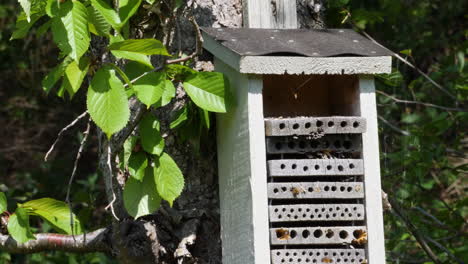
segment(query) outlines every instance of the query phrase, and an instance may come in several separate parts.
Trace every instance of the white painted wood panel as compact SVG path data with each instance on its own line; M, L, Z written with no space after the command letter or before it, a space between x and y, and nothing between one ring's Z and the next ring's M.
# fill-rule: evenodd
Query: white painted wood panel
M271 0L243 0L243 23L244 23L243 27L250 28L274 28L274 22L272 14L271 4Z
M260 76L249 76L240 74L219 60L215 57L215 67L216 71L222 72L228 76L231 86L231 91L235 98L235 106L226 114L217 114L217 123L218 164L221 216L221 235L224 264L241 264L270 263L268 217L268 207L266 177L266 161L262 95L262 80Z
M275 2L276 10L276 19L275 24L276 28L294 29L298 28L297 18L296 1L294 0L274 0Z
M374 80L372 76L360 76L359 82L360 94L360 110L361 116L367 118L367 131L362 134L363 140L363 150L364 168L365 176L364 181L366 213L366 221L368 233L368 264L381 264L385 263L384 233L383 218L381 191L380 164L379 157L379 149L378 130L376 102Z

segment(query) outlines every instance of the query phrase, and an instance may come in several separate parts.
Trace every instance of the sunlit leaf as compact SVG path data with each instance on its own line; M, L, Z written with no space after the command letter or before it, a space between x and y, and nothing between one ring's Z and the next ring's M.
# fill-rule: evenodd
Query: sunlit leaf
M29 223L29 216L27 210L19 207L15 211L15 213L10 216L8 222L7 229L12 238L16 240L18 243L22 243L26 242L35 238L31 230Z
M90 43L90 39L88 25L88 16L86 7L80 1L66 1L60 5L59 13L53 18L52 27L53 37L55 42L64 54L68 55L73 59L78 62L80 57L87 51Z
M120 30L121 26L121 21L119 16L115 10L104 1L102 0L91 0L91 3L93 7L97 10L112 27L118 31Z
M112 51L122 51L133 52L142 54L147 55L161 55L170 56L163 44L159 40L153 39L130 39L122 41L113 43L108 48Z
M173 202L176 198L180 196L184 187L184 178L179 168L172 158L166 153L163 153L157 161L154 169L155 171L155 180L157 189L160 196L165 200L169 202L170 206L172 206Z
M63 85L70 95L71 98L80 88L84 78L87 74L90 62L88 57L82 56L78 64L76 61L72 61L67 67L65 71L65 76L63 81Z
M218 112L223 113L227 111L226 103L227 103L229 99L228 88L228 81L226 77L221 73L213 72L200 72L190 76L185 80L184 84L184 88L187 93L196 105L206 110L214 112Z
M145 171L145 174L142 181L137 180L132 177L128 179L125 185L123 195L124 201L124 205L127 210L129 214L135 218L145 215L151 214L158 209L160 205L161 199L156 190L155 180L152 167L148 167Z
M142 0L120 0L119 3L119 14L121 22L122 25L127 23L129 19L133 16L138 9L140 5Z
M160 133L160 126L159 121L155 118L153 114L148 113L143 116L139 126L140 130L141 143L144 150L150 154L159 155L161 154L164 148L164 140Z
M30 22L31 8L31 0L18 0L26 16L28 22Z
M149 57L146 55L138 53L126 51L111 50L111 53L118 58L122 58L138 62L152 69L153 67ZM124 40L124 39L120 34L119 36L111 37L110 40L110 44L112 44L116 42L120 42Z
M111 26L106 20L103 15L92 6L90 6L86 9L88 10L89 21L90 29L91 27L94 31L93 33L100 36L108 36L110 32L111 28Z
M138 99L145 104L148 108L160 100L165 90L165 74L160 72L150 72L152 68L142 64L135 62L129 62L126 66L126 72L130 79L133 79L142 75L142 74L146 74L133 83L133 88Z
M96 73L88 89L87 102L87 107L91 117L98 127L101 128L108 137L124 128L128 121L130 116L130 111L124 87L122 83L115 73L115 70L108 66L104 66Z
M60 201L50 198L40 198L42 199L32 200L27 202L21 205L21 207L27 209L31 215L36 215L49 222L53 227L57 231L63 233L69 234L78 234L82 233L81 224L78 218L73 213L73 233L72 233L71 222L71 215L70 210L68 206L65 202Z

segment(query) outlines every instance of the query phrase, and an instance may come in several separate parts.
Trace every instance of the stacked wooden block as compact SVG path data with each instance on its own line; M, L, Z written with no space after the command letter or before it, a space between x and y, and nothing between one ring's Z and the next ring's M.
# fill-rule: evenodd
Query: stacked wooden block
M295 118L265 118L268 179L268 190L271 258L273 264L334 263L366 263L366 255L367 229L365 223L364 166L362 156L362 134L366 129L366 119L359 117L299 117Z

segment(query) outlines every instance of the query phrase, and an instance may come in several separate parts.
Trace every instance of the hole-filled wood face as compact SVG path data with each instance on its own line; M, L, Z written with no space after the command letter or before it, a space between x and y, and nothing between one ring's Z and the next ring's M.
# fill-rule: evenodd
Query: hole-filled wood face
M351 75L263 75L263 82L264 117L285 117L308 116L328 116L335 115L346 116L359 115L358 104L359 106L358 81L357 76ZM344 125L342 124L323 124L326 126Z

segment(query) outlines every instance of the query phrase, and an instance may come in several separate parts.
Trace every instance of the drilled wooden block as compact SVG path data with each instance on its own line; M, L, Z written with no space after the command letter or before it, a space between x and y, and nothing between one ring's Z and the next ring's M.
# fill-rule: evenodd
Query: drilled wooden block
M267 163L269 176L303 176L326 175L362 175L364 171L362 159L283 159L281 160L269 160Z
M303 221L360 221L364 220L365 211L363 204L296 204L294 205L279 205L269 206L269 218L270 222L280 222Z
M268 198L273 199L345 199L364 198L364 187L362 182L297 182L293 183L268 183Z
M330 263L353 264L360 264L365 263L366 257L364 249L280 249L278 250L271 250L271 254L272 264L309 264L307 263L316 264Z
M366 228L365 226L337 226L333 227L286 227L270 228L270 240L272 245L331 245L354 244L358 241L363 241L360 243L365 243L367 237Z
M332 134L362 133L366 131L366 119L359 117L298 117L294 118L269 118L265 119L265 132L266 136L280 136L303 135L312 135L317 133Z
M313 139L307 136L293 137L268 137L266 141L267 154L296 153L310 153L320 151L352 152L362 152L361 135L348 134L346 135L326 135L319 139Z

